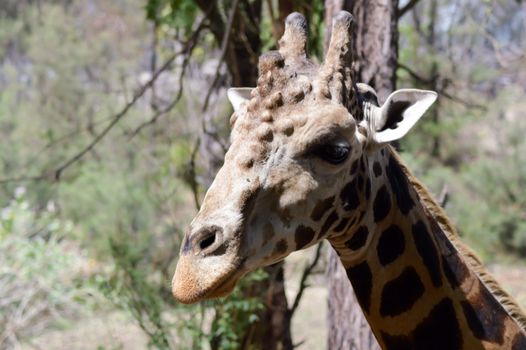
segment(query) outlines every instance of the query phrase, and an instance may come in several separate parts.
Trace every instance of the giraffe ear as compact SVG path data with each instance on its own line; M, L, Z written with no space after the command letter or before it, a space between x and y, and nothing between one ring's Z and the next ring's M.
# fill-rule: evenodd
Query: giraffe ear
M391 94L380 108L373 106L371 113L370 125L373 132L375 142L381 144L400 139L412 128L434 102L437 98L437 93L433 91L413 89L403 89L395 91Z
M245 102L249 100L250 100L252 88L248 88L245 87L241 88L232 88L228 89L227 94L228 97L234 109L234 111L238 111L241 105Z

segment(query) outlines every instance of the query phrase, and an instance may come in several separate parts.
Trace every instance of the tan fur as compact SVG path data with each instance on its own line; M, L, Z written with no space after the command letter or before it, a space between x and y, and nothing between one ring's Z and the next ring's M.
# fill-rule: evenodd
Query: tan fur
M520 327L526 331L526 315L516 301L505 291L501 288L499 284L484 267L480 259L471 248L467 246L461 241L457 232L444 211L432 196L426 186L418 180L404 164L395 150L389 146L388 148L390 153L398 162L412 185L416 191L419 198L424 207L436 220L440 227L459 252L466 260L466 261L483 283L504 307L511 317L516 320Z

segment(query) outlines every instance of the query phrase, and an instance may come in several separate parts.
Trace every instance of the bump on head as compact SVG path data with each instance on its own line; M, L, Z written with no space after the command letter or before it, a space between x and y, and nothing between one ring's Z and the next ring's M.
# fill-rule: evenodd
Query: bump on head
M307 21L300 13L293 13L288 16L285 22L285 31L279 42L279 51L271 51L262 55L259 60L259 77L257 83L257 88L253 91L251 101L246 105L251 118L270 124L275 122L283 116L290 116L289 106L299 104L303 101L314 101L330 99L334 102L342 104L349 109L356 100L353 96L355 88L352 77L352 39L353 17L349 12L341 11L333 19L332 33L329 47L323 65L319 68L307 58Z
M271 95L266 98L264 102L264 107L268 109L273 109L279 107L283 105L283 97L281 92L277 91Z
M271 142L273 139L273 132L271 127L267 124L262 124L264 125L259 126L256 131L257 138L262 142Z
M262 54L259 59L258 66L260 76L265 76L274 69L278 68L283 68L284 64L284 59L281 54L277 51L269 51L269 52Z
M257 83L257 95L263 97L268 96L274 87L276 82L282 74L281 71L284 66L284 59L278 51L270 51L260 56L258 65L259 71L259 77Z

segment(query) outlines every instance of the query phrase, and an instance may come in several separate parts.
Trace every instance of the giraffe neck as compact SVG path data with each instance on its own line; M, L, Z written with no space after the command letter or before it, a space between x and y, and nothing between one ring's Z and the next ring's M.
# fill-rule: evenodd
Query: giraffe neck
M526 333L517 320L524 317L517 306L505 295L499 299L496 294L503 295L497 285L484 271L480 264L471 253L467 253L455 237L455 233L441 210L428 195L424 187L410 175L391 148L386 148L362 160L364 164L358 172L357 179L360 196L371 200L362 200L356 218L351 219L350 228L343 233L332 235L329 239L342 261L362 309L376 337L384 349L526 349Z

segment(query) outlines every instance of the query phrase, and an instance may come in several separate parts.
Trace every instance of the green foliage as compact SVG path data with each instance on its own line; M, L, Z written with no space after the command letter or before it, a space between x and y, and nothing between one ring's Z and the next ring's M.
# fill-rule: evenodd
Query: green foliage
M497 99L510 107L506 109L504 118L493 122L494 137L487 141L495 143L488 152L488 157L480 157L469 165L462 174L466 188L470 189L475 193L480 206L484 209L474 221L478 221L484 224L484 228L479 232L490 234L501 243L503 248L522 257L526 257L526 226L524 222L526 210L526 200L523 195L526 182L526 142L523 136L526 131L526 124L520 116L524 103L519 103L515 105L506 104L505 101L518 97L516 91L505 90ZM506 145L502 146L505 139ZM485 220L480 220L481 216Z
M446 209L466 242L491 260L510 253L524 257L526 230L523 223L525 217L524 184L526 172L524 154L526 145L523 135L526 130L518 111L523 110L524 83L516 72L524 69L524 62L511 56L504 57L503 53L514 45L524 47L523 36L517 33L524 30L523 14L517 5L506 1L467 1L457 5L440 3L433 15L431 1L418 4L411 15L404 16L399 26L401 32L399 57L403 67L398 70L398 87L416 86L420 88L439 90L439 101L402 143L402 148L416 174L438 195L446 185L450 199ZM509 64L507 70L501 67Z
M124 239L119 242L110 239L110 250L115 262L115 270L110 279L100 279L100 287L104 294L117 306L130 312L141 328L149 336L149 345L154 348L163 349L174 348L171 339L169 329L171 325L162 318L164 301L161 297L162 293L158 285L154 284L149 276L152 272L144 261L145 250Z
M22 339L37 334L47 325L67 318L80 311L86 303L93 303L91 288L79 279L81 272L78 268L85 263L85 258L74 243L64 239L73 229L72 222L58 220L53 203L49 203L46 209L39 211L32 208L27 200L24 188L19 187L10 203L0 211L0 294L2 298L0 305L0 348L14 346Z
M60 187L59 192L61 203L64 208L64 215L79 223L82 229L80 238L91 238L90 244L96 251L99 256L107 256L108 252L106 244L108 236L120 229L127 230L133 239L140 239L140 235L146 233L151 226L154 216L154 208L148 191L148 187L140 186L137 179L130 177L123 171L111 171L105 167L86 165L75 180ZM79 187L85 190L79 191Z
M324 0L315 0L310 2L298 1L291 1L295 5L291 6L307 17L309 24L308 48L310 57L321 61L324 51L324 35L325 31L324 18ZM273 27L275 24L269 16L263 16L260 27L260 36L262 43L262 47L261 51L264 52L277 48L277 44L276 39L273 35ZM272 1L268 1L266 5L275 3Z
M518 89L504 89L494 100L494 105L484 114L475 119L468 118L465 125L459 124L453 133L458 140L443 146L448 160L453 166L438 159L431 159L426 152L414 150L403 155L409 166L437 196L446 185L450 199L446 208L467 243L490 260L512 253L519 257L526 257L526 227L524 223L526 208L526 202L522 194L526 183L526 143L523 136L526 131L526 123L520 117L523 103L511 102L518 100L520 93ZM425 148L425 136L428 132L423 126L424 131L410 137L409 142L404 144L419 150ZM480 140L477 147L465 143L466 135ZM447 120L435 126L442 134L446 129L439 127L447 124ZM501 117L496 120L494 116L500 113Z
M262 301L257 298L251 297L247 297L247 291L255 285L268 277L266 273L262 270L257 270L249 275L241 281L232 294L224 301L217 301L213 304L216 316L213 323L211 333L211 340L217 345L219 349L228 350L233 350L241 348L243 337L250 333L246 332L253 324L259 320L259 314L264 308Z
M154 268L148 258L148 248L137 241L131 242L124 237L110 240L110 249L115 265L114 269L109 277L98 277L98 283L101 290L117 307L130 313L148 337L150 347L160 349L193 349L213 345L219 349L239 349L249 327L258 320L263 305L258 298L246 298L247 290L268 276L260 269L242 280L230 296L220 301L209 301L193 306L185 306L173 302L170 292L169 275L164 275ZM211 323L210 330L205 330L205 323Z
M324 24L324 0L315 0L310 2L311 8L311 15L309 23L309 41L308 45L311 56L320 58L323 56L324 48L325 25Z
M148 0L148 1L145 7L147 19L155 23L163 25L167 29L175 28L182 29L189 34L198 13L198 8L194 1L190 0Z

